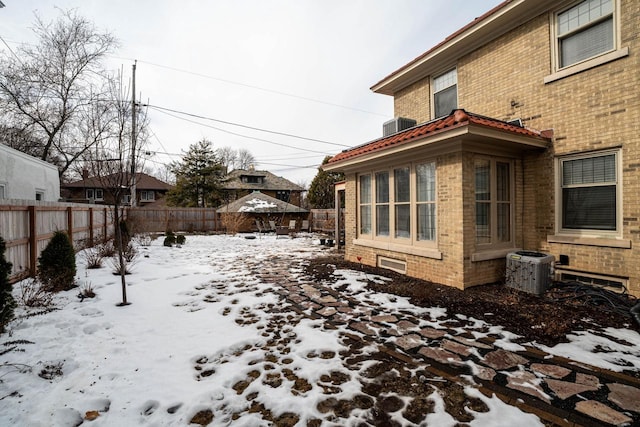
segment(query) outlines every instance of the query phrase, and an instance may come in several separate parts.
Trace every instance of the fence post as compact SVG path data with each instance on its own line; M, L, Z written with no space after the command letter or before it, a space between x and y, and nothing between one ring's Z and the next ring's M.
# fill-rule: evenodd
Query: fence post
M104 231L103 238L105 242L108 238L108 217L107 213L108 209L106 206L104 209L103 207L103 227Z
M72 245L74 244L73 227L73 208L69 206L66 210L67 210L67 225L68 235Z
M30 276L33 277L36 275L37 267L37 244L36 215L36 207L37 206L33 205L28 206L29 218L29 268Z
M89 219L88 217L89 233L89 246L92 247L94 246L94 228L93 230L94 224L94 219L93 214L94 216L93 208L89 206L88 211Z

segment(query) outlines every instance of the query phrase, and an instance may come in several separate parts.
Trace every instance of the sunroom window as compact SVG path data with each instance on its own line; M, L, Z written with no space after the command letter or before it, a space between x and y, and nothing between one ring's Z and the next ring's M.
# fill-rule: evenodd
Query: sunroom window
M360 208L359 212L360 218L359 222L360 226L359 232L366 235L371 234L371 175L361 175L359 178L359 202Z
M430 163L420 164L416 166L416 199L417 221L417 240L422 241L431 241L435 240L436 223L435 194L435 161Z
M376 192L375 196L376 210L376 236L389 236L389 223L390 219L389 210L389 173L385 171L386 172L377 172L375 175Z
M394 169L394 222L395 238L409 238L411 235L411 221L410 190L410 171L409 167Z
M475 159L475 190L476 212L476 243L482 245L499 245L511 242L512 238L512 211L511 166L510 162L491 159Z

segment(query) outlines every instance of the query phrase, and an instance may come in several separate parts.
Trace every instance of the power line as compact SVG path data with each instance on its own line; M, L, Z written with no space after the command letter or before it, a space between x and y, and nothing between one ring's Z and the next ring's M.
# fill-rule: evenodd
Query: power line
M217 130L225 133L244 138L250 139L280 146L292 149L314 153L326 155L331 155L331 153L324 152L303 148L297 147L260 138L253 137L246 135L240 134L213 126L198 122L182 117L177 116L166 111L160 110L156 110L159 112L181 120L196 124L205 127Z
M153 109L167 111L192 117L216 122L249 129L272 134L306 140L341 147L349 147L348 145L330 142L313 138L305 137L287 133L260 128L222 120L177 110L149 104L140 104L141 106Z
M149 65L174 71L192 75L221 82L249 88L279 95L303 100L326 105L375 115L383 117L387 117L388 115L362 109L347 106L339 104L303 96L275 90L248 84L220 78L200 73L182 69L165 65L149 62L142 60L137 60L140 62ZM114 58L128 60L132 60L131 58L127 58L112 56Z

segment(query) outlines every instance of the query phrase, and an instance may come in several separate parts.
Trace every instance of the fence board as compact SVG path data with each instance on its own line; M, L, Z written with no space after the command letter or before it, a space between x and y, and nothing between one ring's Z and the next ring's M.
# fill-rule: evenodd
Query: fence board
M0 207L0 235L7 243L5 258L13 264L9 280L14 281L26 275L35 273L37 258L48 243L54 232L58 230L64 231L70 234L75 247L82 247L93 236L93 240L101 238L107 233L111 234L114 229L110 206L104 206L49 202L41 202L18 200L2 200Z
M179 208L168 207L164 208L131 208L127 210L127 220L132 226L134 232L164 232L168 230L174 231L195 232L214 232L218 230L218 222L216 210L211 208Z

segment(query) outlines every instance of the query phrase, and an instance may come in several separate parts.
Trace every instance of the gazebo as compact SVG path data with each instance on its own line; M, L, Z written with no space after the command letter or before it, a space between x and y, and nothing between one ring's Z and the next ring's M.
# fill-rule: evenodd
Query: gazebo
M298 229L302 220L308 219L309 211L300 207L272 197L258 191L253 192L225 205L221 206L217 209L217 213L220 220L227 215L235 219L236 231L241 232L245 232L258 231L257 220L264 224L269 224L270 220L277 226L288 226L291 220L296 220Z

